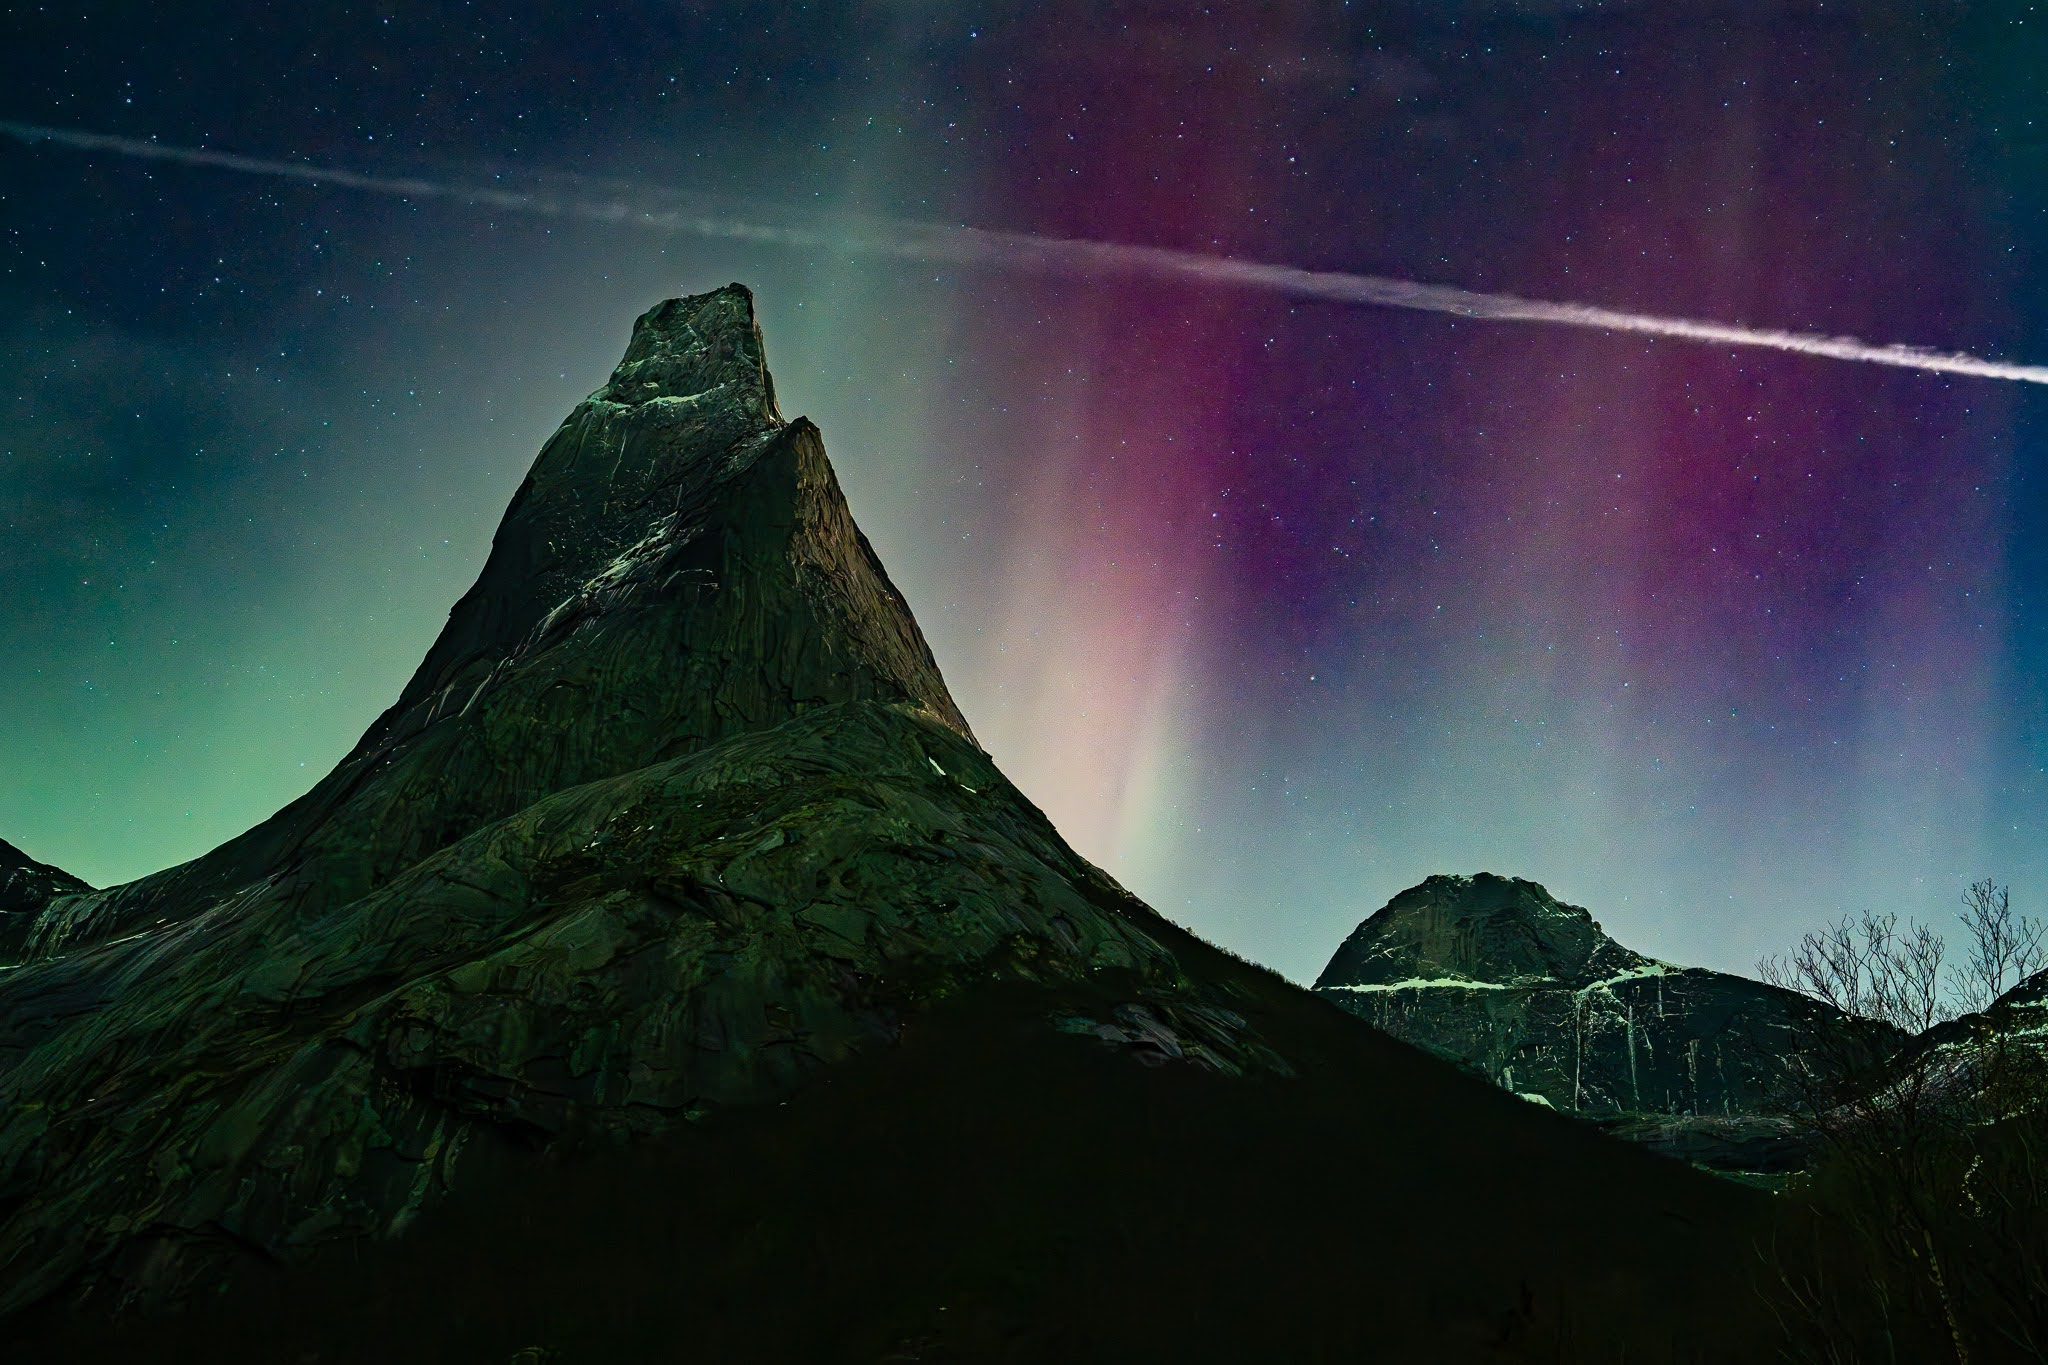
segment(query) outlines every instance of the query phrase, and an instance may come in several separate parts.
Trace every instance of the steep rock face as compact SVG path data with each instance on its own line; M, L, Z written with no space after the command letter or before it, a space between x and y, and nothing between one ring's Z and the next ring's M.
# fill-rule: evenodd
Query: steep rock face
M25 946L31 929L44 909L57 897L90 894L92 887L58 868L36 861L10 843L0 839L0 963L14 959Z
M1131 1050L1225 1072L1285 1069L1216 990L1191 983L1150 931L1157 917L1076 856L977 748L902 600L853 523L813 425L779 418L746 290L734 287L663 304L640 319L623 363L547 444L508 512L486 566L404 692L332 774L270 821L190 864L113 890L31 898L16 964L0 968L0 1315L68 1286L107 1286L113 1298L173 1294L228 1255L288 1256L335 1238L394 1232L445 1190L473 1138L569 1147L663 1131L713 1107L785 1094L810 1070L891 1038L920 1004L994 973L1014 982L1110 981L1121 1004L1058 1024Z
M1666 1150L1714 1163L1780 1165L1796 1152L1787 1130L1763 1116L1782 1095L1782 1059L1812 1038L1814 1030L1841 1026L1840 1016L1801 995L1746 978L1660 962L1627 949L1605 934L1585 909L1559 902L1537 883L1483 874L1433 877L1397 896L1346 939L1313 987L1329 1000L1411 1043L1470 1067L1505 1088L1596 1120Z

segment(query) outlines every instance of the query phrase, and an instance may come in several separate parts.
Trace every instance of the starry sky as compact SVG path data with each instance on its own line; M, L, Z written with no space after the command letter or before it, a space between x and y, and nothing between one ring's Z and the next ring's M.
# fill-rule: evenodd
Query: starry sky
M1203 936L1306 981L1358 920L1428 873L1486 870L1538 879L1639 951L1733 971L1864 905L1943 923L1970 879L2010 881L2016 908L2048 908L2048 393L2038 386L1629 336L1362 307L1204 281L1038 270L709 237L432 197L398 197L0 137L0 837L101 885L194 857L304 791L389 703L480 566L502 509L546 435L615 364L635 315L660 298L741 279L755 288L783 410L818 420L858 517L910 602L981 741L1082 852ZM542 6L471 3L129 4L0 7L0 119L399 176L654 204L675 196L793 223L858 214L1122 243L2048 363L2048 17L2023 4L1921 7L1726 0L1201 4L1103 3Z

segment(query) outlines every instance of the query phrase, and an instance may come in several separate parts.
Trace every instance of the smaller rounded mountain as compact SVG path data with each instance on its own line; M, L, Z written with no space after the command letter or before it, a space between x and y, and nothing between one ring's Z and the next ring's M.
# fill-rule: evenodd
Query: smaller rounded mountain
M1787 1123L1774 1116L1787 1056L1810 1044L1819 1031L1848 1027L1846 1016L1800 994L1734 974L1666 963L1633 951L1606 934L1587 909L1559 901L1537 882L1484 873L1434 876L1399 894L1348 936L1314 984L1315 991L1377 1027L1536 1102L1572 1112L1670 1154L1731 1171L1779 1171L1802 1165L1807 1154Z

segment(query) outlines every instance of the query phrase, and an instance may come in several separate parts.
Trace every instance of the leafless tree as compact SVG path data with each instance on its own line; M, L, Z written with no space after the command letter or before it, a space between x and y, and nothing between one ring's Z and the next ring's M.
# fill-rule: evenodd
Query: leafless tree
M2043 964L2043 922L2024 916L2015 918L2011 910L2009 889L1988 879L1973 883L1963 895L1964 909L1959 916L1970 939L1970 953L1963 962L1951 968L1951 993L1961 1013L1986 1011L2009 988L2034 974Z
M1788 956L1758 963L1762 978L1827 1006L1802 1033L1786 1067L1785 1112L1820 1140L1825 1191L1813 1204L1880 1272L1867 1287L1883 1301L1882 1279L1895 1275L1929 1297L1956 1365L1972 1365L1973 1347L2048 1362L2048 1258L2038 1252L2048 1188L2034 1156L2047 1129L2041 1110L2048 1086L2039 1050L2004 1027L1993 1002L2043 964L2043 926L2011 912L2008 890L1989 880L1974 883L1962 897L1967 956L1944 971L1944 941L1928 926L1870 910L1805 935ZM1797 1311L1834 1353L1844 1320L1837 1308L1825 1323L1814 1315L1821 1297L1792 1295Z
M1954 1015L1941 987L1946 944L1931 928L1914 921L1901 931L1896 915L1866 909L1858 920L1846 916L1822 930L1806 933L1789 956L1759 961L1758 972L1764 981L1804 994L1854 1018L1874 1021L1908 1033L1918 1033Z

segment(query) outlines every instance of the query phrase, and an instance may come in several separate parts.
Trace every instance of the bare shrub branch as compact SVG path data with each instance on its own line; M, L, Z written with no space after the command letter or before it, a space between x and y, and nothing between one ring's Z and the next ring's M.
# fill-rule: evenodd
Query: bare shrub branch
M1951 969L1950 990L1961 1012L1979 1012L1989 1007L2005 991L2038 971L2043 963L2043 923L2028 916L2014 917L2010 905L2009 888L1986 879L1973 883L1962 896L1964 908L1959 915L1971 942L1967 958Z

